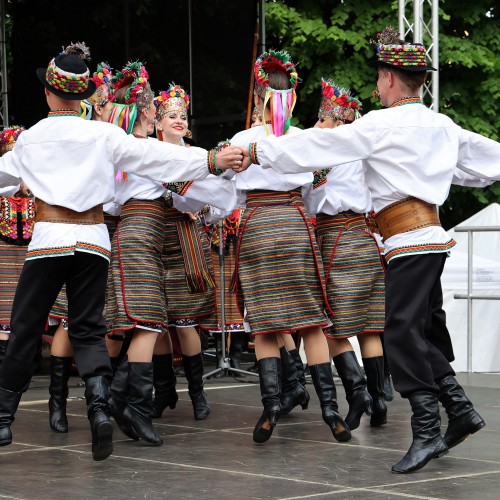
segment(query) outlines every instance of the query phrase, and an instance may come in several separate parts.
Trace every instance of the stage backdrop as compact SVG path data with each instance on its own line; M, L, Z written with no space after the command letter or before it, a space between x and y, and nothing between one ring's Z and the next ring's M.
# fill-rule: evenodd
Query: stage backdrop
M254 60L254 36L257 14L257 0L239 0L235 2L220 0L192 1L191 24L189 20L188 1L168 2L161 0L89 0L83 4L45 0L26 0L21 3L6 3L6 7L13 20L13 30L10 42L12 60L8 67L11 122L29 127L48 114L41 85L35 74L36 67L47 67L50 58L71 42L85 41L92 51L91 71L102 61L109 62L115 68L120 68L128 61L140 60L146 63L153 91L163 90L172 81L186 88L193 98L192 126L195 139L200 146L211 147L218 141L229 138L236 132L245 128L250 79ZM192 58L189 51L189 33L192 39Z

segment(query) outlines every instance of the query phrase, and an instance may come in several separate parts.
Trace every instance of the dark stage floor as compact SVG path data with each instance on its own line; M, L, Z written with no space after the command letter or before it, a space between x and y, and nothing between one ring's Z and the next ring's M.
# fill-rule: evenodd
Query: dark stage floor
M307 411L296 410L280 420L271 440L263 445L252 444L252 429L261 413L260 396L256 378L250 377L238 380L228 377L208 380L206 386L212 412L207 420L199 422L194 420L184 377L179 378L180 399L176 410L167 410L162 419L156 421L156 428L164 439L164 445L156 448L127 440L115 426L114 453L107 461L94 462L91 455L89 427L82 398L83 390L77 377L72 377L68 410L70 433L61 435L51 431L48 424L48 376L37 376L23 399L13 427L14 444L0 449L0 499L154 499L161 498L184 499L300 499L305 498L360 499L496 499L500 498L500 375L460 375L459 379L487 423L485 428L451 451L447 456L434 460L423 470L407 475L393 475L389 468L401 458L410 444L409 409L407 402L398 397L389 404L390 422L381 428L371 429L366 416L348 444L337 443L322 420L319 406L311 384L307 386L311 393L311 404ZM342 412L347 410L342 387L336 382Z

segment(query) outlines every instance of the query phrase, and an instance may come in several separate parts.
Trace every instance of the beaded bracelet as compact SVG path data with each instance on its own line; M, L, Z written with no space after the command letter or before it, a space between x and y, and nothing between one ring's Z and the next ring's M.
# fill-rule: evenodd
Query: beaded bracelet
M218 176L222 174L223 170L218 169L216 166L216 159L217 149L215 148L208 151L208 155L207 159L208 167L209 171L214 175Z
M257 144L258 143L254 142L248 145L248 153L252 164L260 164L258 160L257 153Z

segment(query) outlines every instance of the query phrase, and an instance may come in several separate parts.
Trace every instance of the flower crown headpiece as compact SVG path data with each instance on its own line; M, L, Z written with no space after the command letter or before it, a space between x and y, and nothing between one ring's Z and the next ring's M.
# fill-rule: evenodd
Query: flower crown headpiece
M96 92L87 100L92 104L103 106L109 101L113 93L112 78L113 77L112 70L109 64L104 62L98 64L96 71L90 79L96 84Z
M172 82L167 89L160 91L159 95L154 98L155 105L157 109L156 114L156 120L159 121L170 111L177 111L179 110L185 112L189 109L190 98L187 92L181 87Z
M130 62L120 71L112 77L112 84L114 88L114 93L121 88L125 87L129 87L125 95L125 104L136 104L138 111L142 111L148 107L154 99L154 95L148 83L149 76L145 67L140 61L135 62Z
M345 121L351 121L354 114L354 119L359 118L362 105L360 100L352 96L349 89L342 88L330 79L322 79L321 103L318 114L318 118L329 117L333 119L339 119Z
M45 75L45 81L55 90L69 94L82 94L88 89L89 73L88 67L85 72L79 74L64 70L56 65L56 57L53 57L49 63ZM86 46L84 42L77 42L69 45L60 52L59 56L73 54L83 60L90 61L90 49Z
M9 127L5 127L0 134L0 156L1 156L8 151L12 150L19 136L26 129L21 126L14 125Z
M291 89L295 90L299 82L297 71L290 55L285 50L279 51L270 49L268 52L265 52L258 57L255 63L254 68L255 84L259 90L263 90L263 88L269 85L269 72L274 71L281 71L289 78Z
M370 39L370 43L377 46L377 52L375 62L414 71L418 70L435 69L427 66L426 55L426 50L424 46L420 44L405 44L400 35L395 29L389 26L375 36L375 38Z
M287 133L291 123L292 112L296 102L296 95L295 90L299 82L298 75L294 64L289 54L285 51L280 51L270 50L269 52L265 52L257 58L254 66L255 86L255 93L261 96L265 90L264 101L264 110L270 103L270 119L272 126L272 133L267 123L263 123L267 135L281 136ZM277 90L269 86L269 73L278 71L285 74L289 80L290 88L285 90Z

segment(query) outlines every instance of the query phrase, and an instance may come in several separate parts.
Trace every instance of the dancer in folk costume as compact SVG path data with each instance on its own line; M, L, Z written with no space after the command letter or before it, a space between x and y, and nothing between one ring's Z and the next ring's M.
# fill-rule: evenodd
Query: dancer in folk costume
M371 415L370 424L377 427L387 421L387 409L384 399L384 377L383 350L379 335L384 329L384 272L377 244L365 221L365 214L372 211L372 199L365 180L362 162L353 164L340 165L315 172L314 181L304 196L307 209L316 216L316 235L322 254L325 273L326 289L330 307L332 326L326 329L330 352L344 387L349 405L349 411L345 420L351 430L356 429L364 412ZM350 94L349 90L341 87L330 80L322 80L321 91L321 101L316 128L334 128L351 123L360 116L361 102ZM363 374L349 339L356 336L360 345L366 379Z
M442 299L440 278L448 251L456 244L441 227L437 209L447 198L451 183L455 181L457 167L473 177L500 180L500 146L497 142L463 129L446 116L433 112L424 106L419 95L427 70L434 70L427 65L425 48L418 44L404 44L393 29L389 28L377 36L377 56L372 62L378 69L377 89L382 103L387 109L370 112L347 127L339 127L333 130L315 129L304 131L296 136L262 141L249 145L249 155L241 169L252 163L269 166L279 172L301 172L361 160L365 171L365 177L373 199L377 222L385 242L385 255L388 265L385 276L386 314L384 341L395 389L410 402L413 414L411 420L413 443L404 458L391 468L394 473L407 473L425 466L432 458L440 456L486 425L456 380L442 345L443 325L434 316ZM448 416L448 426L444 439L440 433L439 400L444 406ZM439 333L434 329L437 322Z
M211 330L216 325L215 285L213 268L208 241L202 223L197 214L206 204L230 210L236 203L236 190L232 181L211 175L202 182L173 183L164 186L167 203L162 230L163 247L161 253L161 260L164 270L164 298L169 327L175 329L182 353L182 359L195 418L200 421L209 415L210 410L203 387L203 359L198 329ZM157 108L155 121L158 140L185 148L184 138L188 130L188 113L190 98L187 91L172 82L167 89L158 93L155 102ZM155 395L150 415L158 419L166 407L174 408L178 399L175 387L176 380L172 362L170 335L166 332L157 341L153 358Z
M68 383L73 365L73 350L68 335L68 306L65 286L63 287L52 308L49 318L49 325L58 325L54 333L51 345L49 399L48 405L49 409L49 423L52 430L56 432L64 433L68 432L68 422L66 413L67 399L69 392ZM107 122L111 112L112 106L111 102L112 92L111 80L112 76L112 68L106 63L101 61L90 79L97 86L94 94L81 102L81 116L86 119ZM109 231L110 238L112 238L117 222L117 217L107 214L105 209L113 204L108 204L103 207L104 213L104 221ZM110 357L113 371L116 367L116 357ZM110 343L107 336L106 340L107 346Z
M113 240L112 255L105 315L111 334L132 336L127 358L122 361L115 374L111 388L113 416L124 433L133 439L140 438L153 445L162 445L162 440L156 433L151 422L151 412L153 397L153 352L159 336L168 329L169 322L166 290L167 284L166 278L167 266L164 250L169 238L167 228L173 226L169 221L173 200L164 184L131 174L124 170L121 174L115 188L115 203L121 206L121 218ZM149 125L154 123L156 111L153 94L149 86L147 71L141 63L129 63L123 70L114 76L114 108L111 114L111 121L126 127L139 142L160 143L164 142L147 139ZM199 269L194 266L187 279L185 271L182 280L190 279L191 284L201 286ZM172 189L198 191L197 183L172 184ZM202 303L199 315L208 315L213 308L213 304ZM189 245L193 233L185 232L183 242ZM201 269L201 280L210 279L209 271ZM208 414L205 403L198 416L203 418ZM195 394L198 399L203 397L203 385ZM198 148L182 148L169 144L174 149L189 150ZM213 166L216 152L208 156Z
M10 323L13 301L18 280L25 260L27 247L32 235L35 216L35 206L27 188L23 183L22 183L0 189L0 264L1 268L0 279L0 366L2 362L7 348L10 331ZM12 150L19 135L24 131L23 127L17 126L5 127L0 134L0 157L8 151Z
M94 460L105 460L112 452L112 426L109 419L108 386L111 368L104 340L106 329L102 314L104 301L110 246L108 231L103 222L102 205L113 200L115 170L119 167L166 182L205 177L209 174L206 149L196 148L184 150L154 141L136 141L114 126L80 119L80 101L91 96L95 90L95 83L89 80L89 71L83 59L90 55L85 44L76 44L69 47L50 61L48 67L38 69L37 74L45 89L45 96L50 110L48 118L42 120L21 135L15 149L0 158L0 185L15 185L22 178L36 197L37 207L36 223L14 300L9 343L0 371L0 446L10 445L12 441L11 424L23 393L27 388L35 366L35 355L51 308L62 286L66 284L69 315L69 334L79 372L85 383L85 394L92 433L92 451ZM221 169L240 161L241 155L228 148L216 158Z
M302 201L301 188L313 181L312 173L282 175L254 164L247 171L235 176L236 187L246 194L246 207L242 219L236 260L235 285L242 312L245 308L245 316L255 337L255 345L264 411L254 430L253 438L257 443L269 440L281 412L281 363L277 334L299 331L302 337L313 382L320 401L324 420L338 441L348 441L351 435L348 427L339 415L327 343L322 328L329 322L324 313L325 296L322 278L323 272L321 258L310 222ZM295 103L298 78L294 63L286 52L272 50L261 55L255 63L255 103L262 115L264 125L240 132L231 139L231 144L246 146L250 142L272 136L294 136L299 130L290 126L291 114ZM301 383L296 385L294 398L307 408L308 395Z

